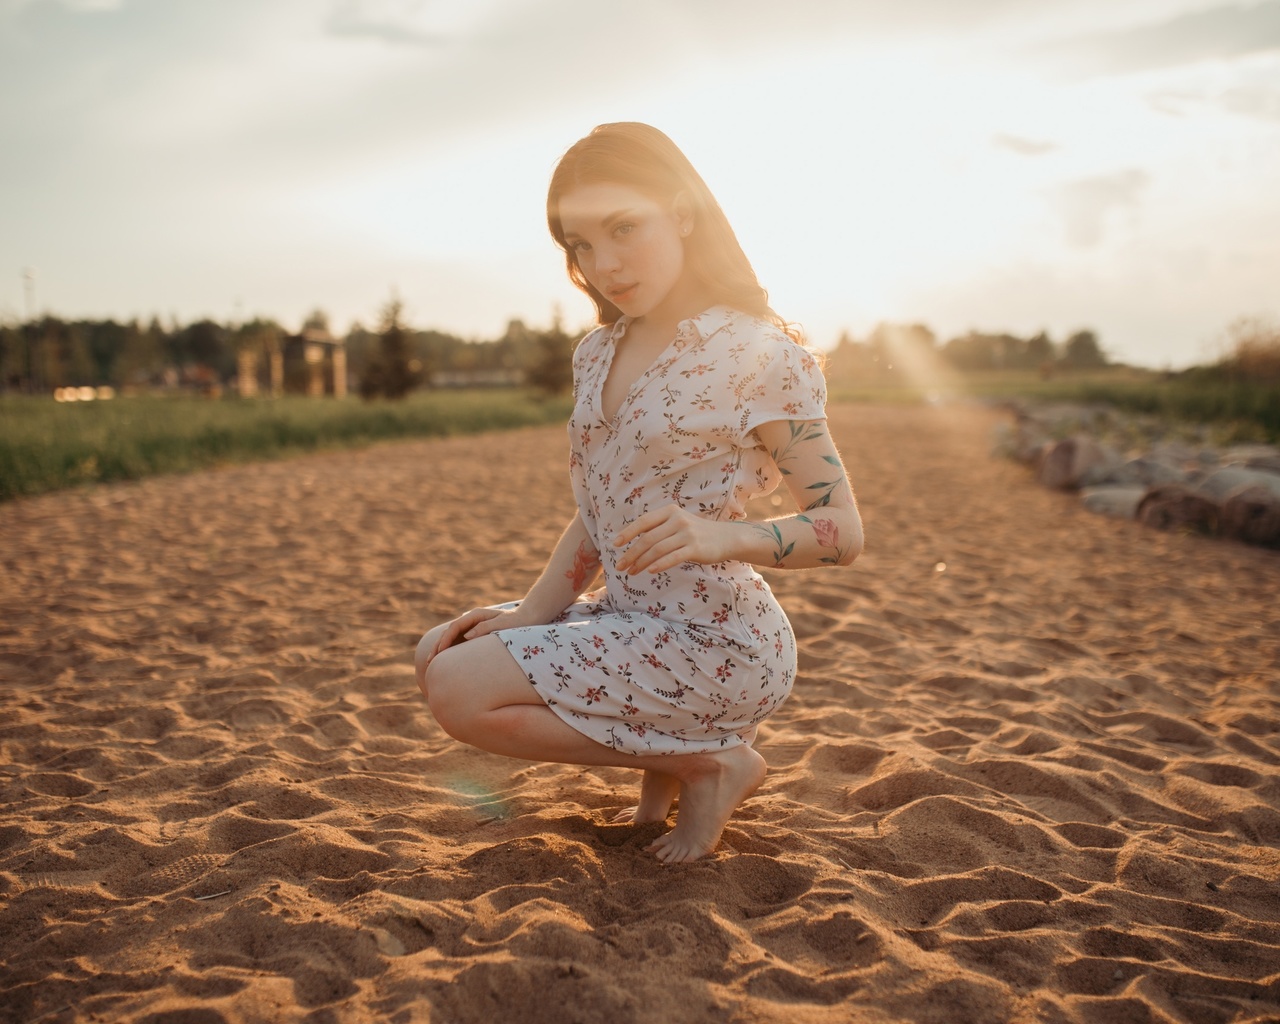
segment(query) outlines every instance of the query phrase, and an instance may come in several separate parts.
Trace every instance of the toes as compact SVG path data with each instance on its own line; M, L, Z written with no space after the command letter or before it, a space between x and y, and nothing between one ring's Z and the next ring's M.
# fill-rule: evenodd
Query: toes
M700 850L696 845L692 846L685 842L673 830L657 838L645 848L645 852L651 852L661 861L667 864L682 863L697 860L708 851Z
M673 833L669 832L658 837L645 847L645 851L655 853L661 858L664 852L671 846Z

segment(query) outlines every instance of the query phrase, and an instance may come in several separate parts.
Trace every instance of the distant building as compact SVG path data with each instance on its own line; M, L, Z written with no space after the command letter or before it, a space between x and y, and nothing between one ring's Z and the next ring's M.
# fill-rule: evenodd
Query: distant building
M275 398L283 394L304 394L310 397L345 397L348 390L347 354L344 341L334 338L326 327L308 324L297 335L287 335L282 338L266 333L255 337L237 352L237 377L239 394L243 397L254 397L264 392ZM264 362L268 380L261 380Z

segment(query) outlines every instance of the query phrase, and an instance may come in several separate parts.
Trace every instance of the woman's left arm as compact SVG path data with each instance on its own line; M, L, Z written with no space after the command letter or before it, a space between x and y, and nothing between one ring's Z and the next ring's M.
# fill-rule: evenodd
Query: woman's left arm
M779 469L801 513L764 522L707 520L673 504L641 516L619 533L614 546L627 548L617 563L619 569L634 574L644 571L660 572L687 561L708 564L731 559L774 568L804 568L851 564L863 550L862 522L849 481L825 420L794 421L780 420L759 425L755 431Z

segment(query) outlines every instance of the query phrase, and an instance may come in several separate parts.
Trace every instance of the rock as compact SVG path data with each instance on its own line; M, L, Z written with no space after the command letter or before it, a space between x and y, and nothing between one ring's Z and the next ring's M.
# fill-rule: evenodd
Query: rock
M1051 488L1065 490L1077 489L1084 484L1100 482L1117 465L1118 459L1115 454L1087 436L1080 435L1048 445L1038 467L1038 477L1041 483Z
M1244 464L1249 468L1280 475L1280 453L1274 453L1252 456Z
M1011 454L1017 461L1027 464L1034 464L1039 452L1049 440L1049 435L1039 423L1024 416L1018 419L1011 445Z
M1280 452L1274 446L1262 444L1239 444L1227 448L1222 454L1223 462L1231 464L1241 464L1252 468L1265 469L1271 469L1269 464L1280 463Z
M1085 489L1082 493L1082 503L1087 510L1097 513L1114 517L1132 519L1136 518L1139 504L1147 493L1146 486L1098 486Z
M1111 483L1116 473L1123 465L1123 458L1115 449L1104 443L1095 442L1096 450L1088 454L1078 474L1077 485L1081 488ZM1077 448L1077 460L1081 459L1081 452Z
M1195 459L1196 455L1192 448L1180 441L1174 440L1167 440L1154 444L1149 456L1160 463L1172 466L1183 466Z
M1222 504L1221 529L1223 534L1246 543L1275 548L1280 548L1280 496L1260 485L1252 484L1235 490L1228 495Z
M1265 488L1275 495L1280 496L1280 475L1233 464L1224 466L1206 476L1195 488L1198 492L1219 502L1225 499L1227 495L1242 488L1257 485Z
M1117 484L1153 486L1175 483L1186 483L1189 475L1177 466L1153 456L1141 456L1130 460L1113 471L1110 482Z
M1196 532L1206 534L1214 534L1218 532L1221 517L1220 505L1212 499L1178 484L1169 484L1150 489L1138 504L1137 519L1144 524L1163 530Z

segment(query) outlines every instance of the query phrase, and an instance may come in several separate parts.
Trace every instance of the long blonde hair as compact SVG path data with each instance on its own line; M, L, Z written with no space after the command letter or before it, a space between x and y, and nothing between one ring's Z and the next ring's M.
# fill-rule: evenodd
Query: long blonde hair
M799 328L785 321L769 306L767 291L761 286L728 221L708 187L681 150L662 131L637 121L600 124L566 151L553 172L547 196L547 218L551 234L564 253L569 279L593 301L600 325L615 323L622 312L586 280L572 248L566 242L559 214L560 197L578 186L606 183L629 186L659 202L672 202L683 192L693 208L693 232L685 241L686 269L718 304L723 304L771 322L797 342L803 341Z

